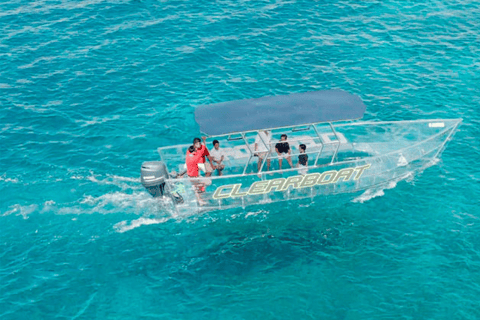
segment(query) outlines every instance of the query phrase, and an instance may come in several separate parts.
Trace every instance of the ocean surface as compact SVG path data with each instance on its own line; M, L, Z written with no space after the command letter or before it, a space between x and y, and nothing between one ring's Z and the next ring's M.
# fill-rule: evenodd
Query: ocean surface
M288 1L18 0L0 0L0 319L480 319L480 2L471 0L383 1ZM141 162L158 159L157 147L189 142L200 133L193 114L198 105L232 100L336 88L360 95L367 106L365 121L463 118L463 122L436 165L384 190L370 190L352 200L302 204L285 202L250 208L179 216L159 211L156 203L139 183Z

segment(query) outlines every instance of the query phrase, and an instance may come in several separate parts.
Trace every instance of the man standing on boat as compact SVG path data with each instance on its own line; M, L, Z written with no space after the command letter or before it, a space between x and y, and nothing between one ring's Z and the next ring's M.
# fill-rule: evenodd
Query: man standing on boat
M190 178L194 178L191 181L197 200L200 205L204 205L207 203L201 198L200 193L205 192L205 185L210 185L212 181L206 181L207 179L203 178L199 179L199 164L203 156L203 152L198 152L193 144L187 151L186 155L186 159L187 173Z
M186 159L187 173L190 178L198 178L199 176L199 169L198 165L201 160L202 154L195 151L195 148L192 144L187 151L186 155Z
M206 137L202 137L203 141L203 145L200 139L195 137L193 142L196 152L201 154L201 157L198 166L201 170L205 172L205 177L210 177L212 173L216 168L217 167L213 164L213 160L206 146ZM206 157L207 157L210 163L206 162L205 156Z
M257 170L260 171L261 165L263 161L264 158L267 157L267 170L271 169L270 168L270 159L268 158L270 146L271 138L271 136L267 130L262 130L264 131L259 131L257 137L256 136L254 147L255 153L258 157Z

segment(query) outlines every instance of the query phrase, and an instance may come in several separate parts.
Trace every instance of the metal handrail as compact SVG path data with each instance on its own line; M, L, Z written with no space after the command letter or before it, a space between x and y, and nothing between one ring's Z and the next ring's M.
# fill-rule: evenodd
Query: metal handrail
M231 133L229 136L228 134L227 141L233 141L242 140L243 138L244 133L243 132L239 133L241 134L241 137L235 138L231 138Z
M460 122L464 119L460 118L454 119L431 119L411 120L389 121L363 121L359 122L349 121L341 121L335 122L334 126L331 121L328 123L334 127L355 126L373 125L388 124L413 123L421 123L441 121L445 122L450 121L455 121ZM192 145L190 144L183 144L181 145L169 146L156 148L158 150L167 149L177 147L184 147ZM296 126L287 126L283 127L271 128L272 129L283 129L293 128ZM208 138L222 137L227 134L223 134L221 135L216 135L208 136ZM325 122L321 122L315 123L310 124L316 129L316 125L321 124L325 124ZM243 133L257 132L258 134L258 130L252 130L248 131L244 131ZM230 133L229 136L230 136L236 133ZM240 140L241 138L237 139Z
M449 122L456 121L453 127L454 128L446 126L446 128L424 140L418 142L412 145L380 155L372 156L360 159L337 162L343 164L353 163L365 159L373 160L379 157L383 157L390 154L400 152L404 150L412 148L418 145L434 139L439 136L450 130L449 134L438 150L434 157L440 152L452 134L458 127L462 120L463 119L427 119L429 120L411 121L395 121L381 122L382 123L386 124L402 122L409 122L424 123L438 121ZM251 161L252 153L250 146L245 140L245 133L242 138L251 154L247 163L242 174L230 175L215 177L209 177L215 179L220 178L225 178L238 177L255 174L257 173L251 173L247 174L245 169ZM315 160L314 166L318 166L318 160L323 152L324 144L315 125L314 130L320 141L321 148ZM261 173L267 158L271 160L270 153L271 150L270 145L267 145L268 155L263 161L259 173ZM157 148L158 151L163 151L165 149L179 148L184 145L177 145L172 147L172 146ZM289 168L291 169L275 170L275 172L287 172L297 170L297 168ZM338 144L335 156L338 154L340 143L338 137ZM380 122L371 122L365 123L365 122L361 124L379 124ZM333 161L327 164L321 166L328 166L333 164ZM346 125L338 124L336 126L342 127ZM159 153L162 160L164 160L161 152ZM176 180L181 180L189 178L181 178ZM266 144L262 138L260 137L262 142ZM356 123L350 125L360 125Z
M310 126L312 125L309 125L305 128L301 128L297 129L296 127L292 128L292 132L297 132L306 131L310 130Z
M388 156L392 154L404 152L404 150L411 149L426 142L430 141L440 136L450 130L454 131L458 127L458 123L453 127L448 127L441 131L433 135L428 138L423 140L400 149L395 150L379 155L369 156L364 158L352 160L342 161L336 164L346 164L369 160L370 161L380 158ZM222 179L226 179L228 178L244 176L243 174L239 174L235 175L210 176L209 179L215 179L213 180ZM297 168L291 168L285 169L272 171L273 173L278 172L289 172L294 171L299 169ZM179 179L174 179L177 181L191 179L189 178L181 178ZM323 166L329 166L332 164L327 164ZM246 175L255 175L253 173ZM447 121L445 120L436 120L439 121ZM446 120L452 120L451 118ZM457 120L462 120L460 119L454 119ZM171 180L170 178L166 180Z
M228 134L236 134L241 132L248 133L256 132L266 130L270 131L273 130L284 129L293 128L301 125L287 125L289 126L284 126L268 128L256 129L253 130L239 131L214 135L209 136L209 137L213 137L224 136ZM362 118L356 118L358 119L341 120L337 121L333 121L331 122L340 123L352 123L357 120L361 119ZM306 123L302 125L312 125L325 124L328 122L316 122L314 123Z

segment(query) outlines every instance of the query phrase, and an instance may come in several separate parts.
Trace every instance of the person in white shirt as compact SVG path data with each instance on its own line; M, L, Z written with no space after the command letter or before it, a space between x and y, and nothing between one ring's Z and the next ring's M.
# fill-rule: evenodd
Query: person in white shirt
M223 162L224 161L226 157L225 153L221 148L220 150L219 141L214 139L213 144L214 148L210 151L210 156L211 156L218 173L219 176L221 176L225 166Z
M257 170L260 171L260 168L264 158L267 157L267 170L271 169L270 168L270 159L268 158L270 142L271 142L271 136L267 130L262 130L264 131L259 131L259 132L255 140L254 149L255 153L258 157Z

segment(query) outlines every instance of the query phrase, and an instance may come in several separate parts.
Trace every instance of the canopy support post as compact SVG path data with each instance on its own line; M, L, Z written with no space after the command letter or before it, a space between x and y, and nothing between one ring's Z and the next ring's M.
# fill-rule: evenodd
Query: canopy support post
M262 172L262 170L267 159L270 155L270 145L265 142L259 133L258 129L257 131L256 131L261 140L266 147L267 149L267 154L263 160L260 168L258 172L258 173Z
M323 151L324 145L322 141L321 137L316 127L316 125L313 125L313 126L315 133L316 133L321 145L320 151L319 151L315 160L314 166L317 166L318 160Z
M329 122L329 126L330 124L331 129L335 136L338 142L338 145L336 149L334 154L333 155L330 163L333 163L336 157L341 143L338 135L337 134L337 133L334 128L331 122Z
M247 141L245 137L245 135L242 131L241 136L248 149L250 153L250 156L245 166L243 171L243 175L245 175L249 164L253 156L252 150L250 148L249 143L248 145Z

